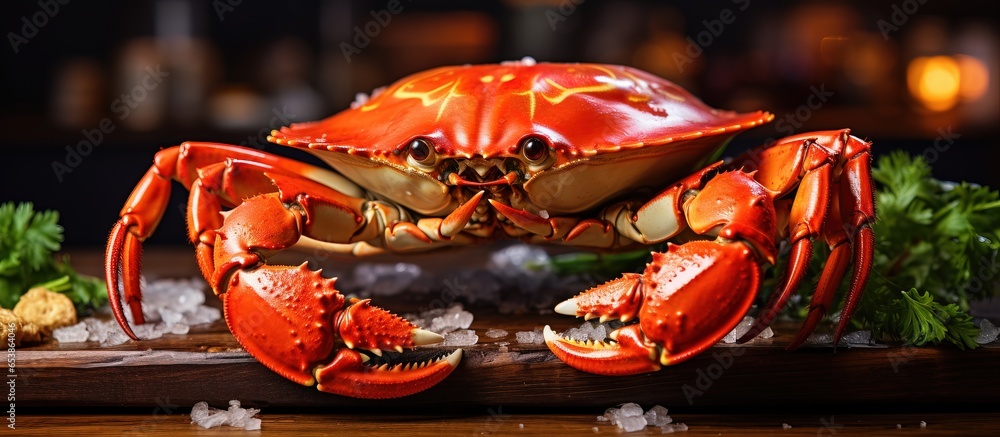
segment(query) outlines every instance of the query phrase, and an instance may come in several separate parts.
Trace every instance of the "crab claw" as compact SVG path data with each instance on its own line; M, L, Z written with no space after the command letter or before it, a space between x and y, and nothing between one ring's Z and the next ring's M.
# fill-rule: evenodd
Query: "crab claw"
M682 245L670 244L666 253L656 252L642 275L629 274L596 287L558 305L556 312L586 317L617 318L628 320L637 315L638 321L610 333L612 342L581 342L560 337L546 329L546 343L555 355L571 366L588 372L607 375L635 374L658 370L660 366L674 364L690 358L721 340L743 317L754 300L759 281L760 271L753 251L745 244L737 242L692 241Z
M413 363L406 363L371 365L369 357L351 349L340 349L330 364L316 369L313 374L318 383L317 388L321 391L359 398L379 399L406 396L429 388L444 379L455 369L462 357L461 349L439 358Z
M237 270L230 278L223 297L226 320L233 334L248 352L268 368L297 383L308 386L318 384L319 390L360 398L389 398L405 396L424 390L441 381L454 370L461 357L461 349L443 357L437 356L415 362L406 361L405 354L398 359L405 362L395 364L383 357L383 350L393 354L422 345L440 342L443 338L439 335L419 328L402 318L383 309L370 304L369 300L346 300L334 287L335 279L323 278L319 272L308 270L304 264L298 267L264 266L248 270ZM344 347L339 347L338 338Z
M630 325L613 332L614 341L609 342L597 341L581 341L563 338L546 325L543 332L545 341L550 350L561 360L573 367L586 372L612 376L645 373L659 370L661 366L657 360L658 350L657 346L645 339L638 325Z
M404 348L441 342L444 338L433 332L417 328L409 322L383 309L370 305L370 299L355 301L339 315L337 331L347 348L338 350L331 364L314 369L313 375L318 383L317 390L359 398L388 398L406 396L426 389L440 382L454 370L463 355L460 349L446 356L414 362L392 363L382 359L382 350L393 350L402 353ZM359 352L355 348L369 350L374 358ZM378 364L372 358L385 362Z

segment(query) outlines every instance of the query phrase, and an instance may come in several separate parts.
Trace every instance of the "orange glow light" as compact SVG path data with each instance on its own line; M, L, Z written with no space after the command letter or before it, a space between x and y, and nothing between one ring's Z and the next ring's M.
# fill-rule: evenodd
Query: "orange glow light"
M945 111L955 106L958 102L961 79L959 64L955 59L947 56L935 56L933 57L919 57L910 62L907 69L907 83L911 95L929 109L936 111Z
M989 73L987 68L983 62L977 58L966 55L956 55L960 73L960 82L959 93L962 99L970 102L980 99L987 91L989 84Z

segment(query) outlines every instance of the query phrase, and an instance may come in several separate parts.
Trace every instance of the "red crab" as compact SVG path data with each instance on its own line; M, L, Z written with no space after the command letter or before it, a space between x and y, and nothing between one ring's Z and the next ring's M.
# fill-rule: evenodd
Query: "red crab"
M775 262L777 242L787 239L792 248L785 278L748 337L767 326L799 283L810 258L814 238L833 248L808 317L793 345L801 343L830 306L837 285L853 261L851 285L837 334L843 331L859 299L872 262L874 206L870 177L870 145L842 130L799 134L753 150L728 163L710 162L735 133L771 121L768 112L740 114L710 108L678 86L645 72L622 66L581 64L539 64L524 62L438 68L407 77L351 108L319 122L295 124L272 132L269 141L310 151L331 166L333 171L246 148L193 141L162 150L125 205L108 241L106 274L115 317L131 336L118 291L121 287L134 320L142 322L139 282L141 241L150 236L162 216L173 180L189 188L188 230L202 272L224 304L226 321L237 340L265 366L296 382L343 395L370 398L407 396L443 380L456 366L462 350L424 363L386 364L381 353L439 341L439 337L365 301L346 301L330 280L304 266L269 265L269 257L287 249L321 250L360 255L385 252L418 252L503 238L610 250L677 240L665 253L656 253L645 274L627 274L558 305L557 312L587 317L639 319L611 334L617 341L593 344L566 340L546 329L547 344L560 359L584 371L606 374L642 373L691 357L720 340L746 314L759 288L761 264Z

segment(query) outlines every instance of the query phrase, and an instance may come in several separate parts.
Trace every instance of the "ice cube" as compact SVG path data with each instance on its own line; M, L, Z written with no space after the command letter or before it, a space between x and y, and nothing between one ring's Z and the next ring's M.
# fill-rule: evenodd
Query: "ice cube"
M980 332L975 340L979 344L988 344L996 341L1000 332L1000 328L995 326L987 319L982 319L980 323Z
M654 426L661 426L672 422L672 418L667 414L668 410L664 407L660 405L656 405L644 413L644 416L648 424Z
M438 317L432 318L430 326L428 330L441 334L460 329L468 329L475 317L469 312L461 310L457 312L450 312Z
M155 339L161 337L163 332L156 329L156 324L150 323L139 325L132 326L132 329L136 336L144 340L148 340Z
M189 327L187 324L179 323L172 326L169 331L170 334L181 335L187 334L189 331Z
M588 340L589 336L579 328L570 328L570 329L562 333L562 337L573 340L584 341Z
M603 341L607 339L607 328L602 324L595 328L594 329L590 339L596 341Z
M517 342L521 344L531 344L535 342L535 332L531 331L523 331L521 332L516 332L515 335Z
M806 343L813 344L832 344L832 336L829 334L821 334L813 333L807 338Z
M485 334L487 337L492 338L502 338L507 336L508 332L502 329L489 329Z
M192 419L192 423L207 429L223 425L227 425L240 428L247 430L259 430L261 425L261 420L253 417L261 411L253 408L246 409L242 408L239 401L235 400L230 400L228 410L222 410L210 407L206 402L200 402L195 404L190 415Z
M774 333L771 327L766 327L757 337L757 338L762 339L768 339L773 337Z
M688 426L683 423L678 423L674 424L667 424L660 426L661 434L664 434L678 432L683 432L688 431Z
M162 307L157 309L158 310L161 321L168 326L171 326L181 321L183 317L182 313L167 307Z
M792 426L786 423L782 423L782 428L785 429L791 429L792 427Z
M110 347L119 345L126 342L130 339L119 327L115 326L115 330L107 332L107 336L100 340L100 347Z
M471 346L476 344L479 338L476 334L474 330L458 330L449 332L444 335L444 341L442 342L442 346Z
M740 323L735 326L732 331L727 334L723 339L724 343L730 344L734 343L747 332L749 331L754 321L754 317L749 316L745 316Z
M852 344L867 344L871 342L871 331L867 330L860 331L855 331L845 334L841 339L841 343Z
M639 415L640 416L630 416L620 417L618 422L618 426L623 429L627 432L632 432L642 430L647 425L646 420L643 416Z
M927 423L924 421L920 421L919 425L921 429L923 429L927 427Z
M635 403L625 403L620 409L623 416L627 417L642 416L644 412L641 406Z
M190 415L192 419L192 423L200 426L206 429L220 426L228 421L228 412L210 407L205 401L195 404Z
M74 325L58 328L53 331L53 336L59 343L65 343L84 342L88 340L89 334L87 327L87 323L82 321Z

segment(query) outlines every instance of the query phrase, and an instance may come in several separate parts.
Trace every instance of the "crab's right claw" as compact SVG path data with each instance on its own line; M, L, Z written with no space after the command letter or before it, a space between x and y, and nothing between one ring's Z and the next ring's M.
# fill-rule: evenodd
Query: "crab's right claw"
M645 338L638 325L633 324L609 333L610 341L579 341L561 337L546 326L544 332L546 344L555 355L570 366L587 372L606 375L625 375L652 372L660 369L657 346ZM624 322L634 319L638 313L643 299L641 275L628 273L621 277L595 287L559 304L555 309L557 313L582 317L586 319L599 318L601 322L613 319L619 319Z
M352 302L341 314L338 323L338 334L347 347L340 349L329 365L316 368L313 373L319 390L351 397L377 399L407 396L427 389L440 382L456 368L462 356L462 350L458 349L449 354L415 362L384 363L378 364L371 362L369 356L354 350L359 349L370 351L375 357L383 357L382 350L402 352L404 348L439 343L443 341L443 337L433 332L418 328L404 319L381 308L370 305L369 299Z
M297 383L346 396L377 399L407 396L429 388L447 377L456 367L462 355L461 349L444 356L424 354L421 361L407 361L407 355L395 356L391 354L423 345L442 342L443 338L435 333L421 329L404 319L384 309L371 305L368 300L346 300L335 288L335 280L322 277L319 272L308 270L305 264L297 267L272 266L267 265L251 270L239 270L233 274L223 295L226 321L235 337L248 352L268 368Z

